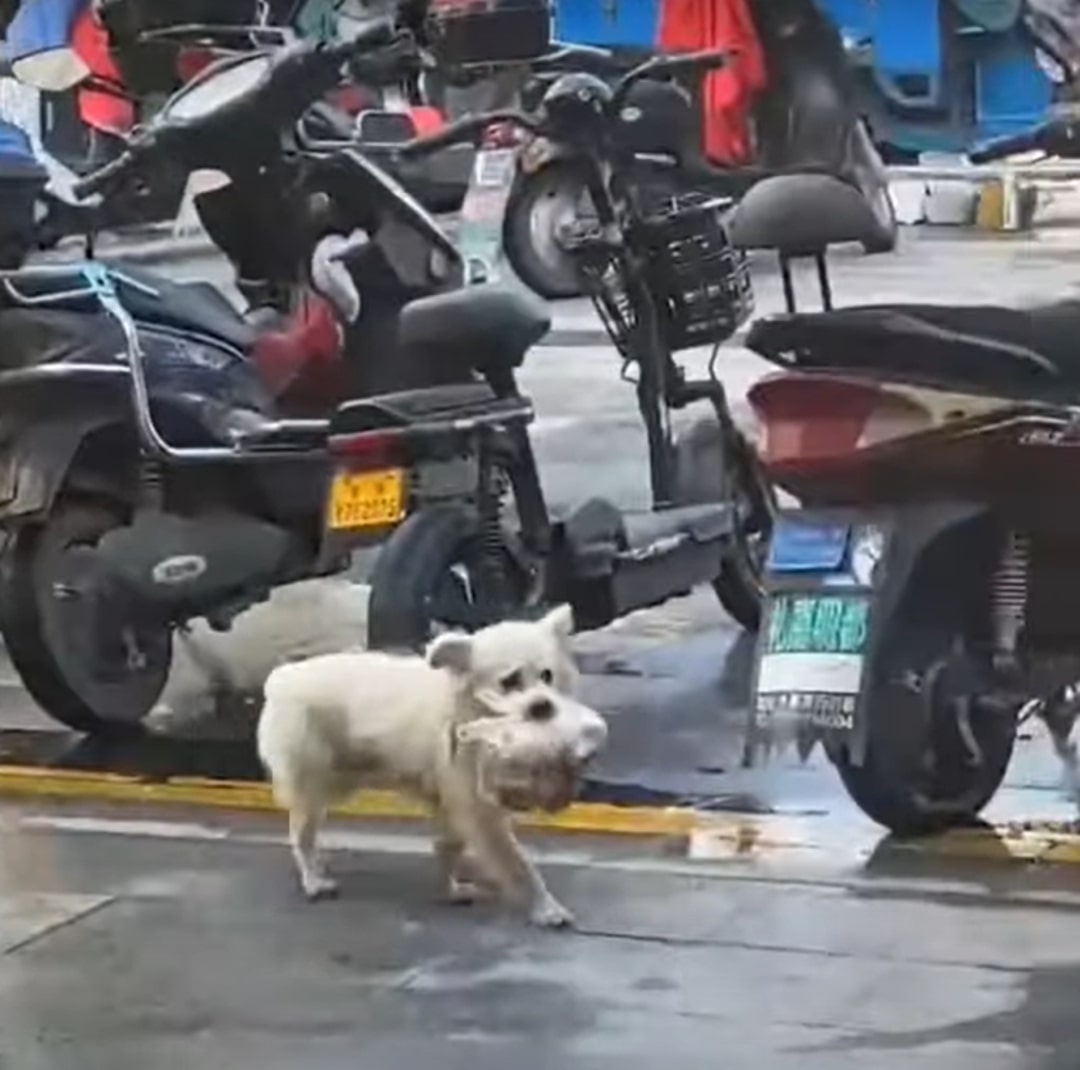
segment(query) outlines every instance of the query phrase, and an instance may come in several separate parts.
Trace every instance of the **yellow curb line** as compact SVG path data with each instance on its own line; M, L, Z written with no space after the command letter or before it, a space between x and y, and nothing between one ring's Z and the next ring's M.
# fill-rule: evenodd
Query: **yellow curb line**
M170 803L258 811L279 810L266 783L185 778L151 781L127 775L0 765L0 796L70 798L149 803ZM534 829L646 836L684 835L701 826L701 815L689 810L669 808L619 807L606 804L578 803L554 815L536 812L522 815L521 824ZM427 808L402 795L387 791L364 791L335 809L333 813L354 818L413 820L428 817Z
M829 852L829 842L813 843L813 836L792 835L792 824L781 815L729 814L706 813L685 808L620 806L598 803L576 803L556 814L533 812L521 816L520 825L537 830L645 837L690 837L735 846L725 857L752 857L767 850L811 849ZM156 782L124 774L0 765L0 797L29 797L198 806L263 812L279 810L266 783L179 777ZM955 831L931 838L897 842L894 849L924 855L973 860L1080 864L1080 834L1048 823ZM337 815L362 819L415 820L427 817L426 807L391 791L364 791L334 811Z

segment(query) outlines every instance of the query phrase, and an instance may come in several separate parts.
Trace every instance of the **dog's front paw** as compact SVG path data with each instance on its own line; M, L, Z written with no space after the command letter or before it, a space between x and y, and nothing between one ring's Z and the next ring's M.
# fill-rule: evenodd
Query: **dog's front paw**
M319 876L306 879L302 882L303 892L309 903L337 897L339 893L339 885L334 879L324 876Z
M445 895L446 902L452 905L472 905L483 897L483 891L474 881L453 879L446 888Z
M574 918L571 912L551 896L542 900L531 908L529 917L530 923L538 927L550 929L568 928L574 924Z

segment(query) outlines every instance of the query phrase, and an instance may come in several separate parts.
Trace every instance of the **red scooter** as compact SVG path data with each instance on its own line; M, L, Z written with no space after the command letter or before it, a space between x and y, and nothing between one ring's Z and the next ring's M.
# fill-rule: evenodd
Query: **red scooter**
M783 369L757 383L749 397L764 427L761 458L768 477L801 503L776 519L767 559L765 623L761 629L753 693L756 726L764 733L781 729L801 737L804 752L820 739L851 797L868 816L898 833L921 833L970 821L992 797L1004 778L1023 709L1038 709L1065 756L1072 718L1057 717L1080 675L1080 513L1073 494L1080 449L1080 301L1067 300L1023 311L993 306L885 305L773 317L754 324L747 345ZM1059 119L1026 136L986 147L979 158L1079 143L1068 119ZM813 253L813 220L791 221L788 252Z

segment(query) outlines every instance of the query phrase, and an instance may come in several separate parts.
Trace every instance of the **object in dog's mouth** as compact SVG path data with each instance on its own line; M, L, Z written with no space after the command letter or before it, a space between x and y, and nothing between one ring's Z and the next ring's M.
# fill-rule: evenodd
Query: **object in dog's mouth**
M479 793L509 810L523 812L536 809L555 813L569 806L578 795L586 762L577 761L567 747L553 747L539 736L533 725L513 721L505 723L497 719L493 721L480 720L458 728L458 740L464 754L474 758Z

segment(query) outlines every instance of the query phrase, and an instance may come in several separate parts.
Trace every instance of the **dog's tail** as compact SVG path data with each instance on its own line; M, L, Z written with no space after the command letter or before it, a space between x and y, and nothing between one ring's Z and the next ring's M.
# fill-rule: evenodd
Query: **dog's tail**
M301 792L306 770L313 765L315 756L309 753L318 741L312 739L310 723L305 706L297 700L293 690L287 684L292 664L285 664L271 671L264 686L264 700L257 727L256 742L258 756L271 781L274 797L278 804L287 808L293 804Z

